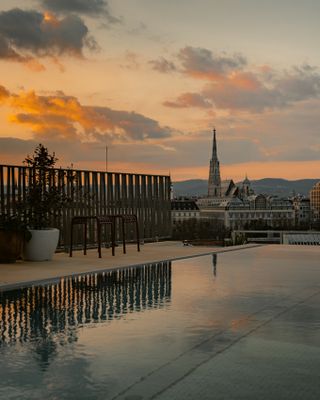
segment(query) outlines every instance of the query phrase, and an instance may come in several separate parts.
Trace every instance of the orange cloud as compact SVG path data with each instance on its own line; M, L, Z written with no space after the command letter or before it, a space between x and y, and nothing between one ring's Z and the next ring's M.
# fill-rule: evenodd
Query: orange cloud
M196 93L184 93L178 97L176 101L167 101L163 102L163 105L167 107L176 108L185 108L189 107L204 108L210 108L212 107L212 103L203 98L200 94Z
M0 85L0 102L4 102L10 97L10 93L4 86Z
M33 58L29 58L31 59L27 59L24 63L26 67L35 72L41 72L46 70L46 69L43 64L40 63L40 62Z
M61 92L55 94L50 96L41 96L32 91L15 94L11 94L2 86L0 89L0 100L16 111L9 116L9 121L18 124L28 125L34 134L41 138L49 138L72 139L76 138L79 140L93 142L105 141L104 136L110 137L108 139L129 140L141 140L166 137L171 135L171 130L167 127L161 127L158 122L141 114L118 110L113 110L107 107L101 107L85 106L80 103L78 99L72 96L68 96Z
M49 24L50 24L54 26L58 26L59 25L59 21L54 14L48 11L45 11L43 15L43 22Z
M254 74L247 72L235 72L233 73L232 73L229 79L229 84L234 85L235 87L251 91L257 90L261 88L261 84L258 80Z

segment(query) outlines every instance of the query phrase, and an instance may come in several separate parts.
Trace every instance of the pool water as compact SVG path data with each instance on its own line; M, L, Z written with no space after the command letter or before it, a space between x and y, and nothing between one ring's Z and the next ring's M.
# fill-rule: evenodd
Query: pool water
M276 398L293 398L307 388L310 393L301 398L319 398L320 394L315 371L320 368L320 280L319 260L315 255L306 262L304 257L279 250L272 252L265 247L171 262L164 262L110 272L62 279L59 283L0 293L0 399L120 399L135 400L151 398L173 399L238 398L268 398L268 390L261 382L271 381L283 395Z

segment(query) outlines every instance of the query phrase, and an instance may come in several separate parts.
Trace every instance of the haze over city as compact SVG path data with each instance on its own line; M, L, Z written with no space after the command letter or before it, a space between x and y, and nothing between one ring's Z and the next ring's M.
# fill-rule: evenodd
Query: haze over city
M2 0L0 7L0 149L1 163L20 164L26 155L40 142L56 153L62 166L101 170L105 169L105 147L108 146L108 170L113 171L171 174L173 180L207 178L212 139L212 128L216 127L222 177L240 180L247 174L249 178L278 177L289 179L318 178L320 167L319 113L320 99L320 57L318 48L320 3L313 1L284 0L280 1L230 0L223 1L203 0L195 1L105 0Z

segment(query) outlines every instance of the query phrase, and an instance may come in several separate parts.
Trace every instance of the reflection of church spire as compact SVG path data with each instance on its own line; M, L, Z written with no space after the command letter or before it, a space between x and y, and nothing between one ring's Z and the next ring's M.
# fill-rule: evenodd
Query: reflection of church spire
M209 177L208 186L208 197L220 197L221 195L221 183L220 172L219 161L217 155L216 133L216 131L214 128L213 133L213 138L212 157L210 161Z
M216 271L217 263L217 254L215 253L213 254L212 255L212 261L213 271L213 275L216 276L217 274L217 269Z

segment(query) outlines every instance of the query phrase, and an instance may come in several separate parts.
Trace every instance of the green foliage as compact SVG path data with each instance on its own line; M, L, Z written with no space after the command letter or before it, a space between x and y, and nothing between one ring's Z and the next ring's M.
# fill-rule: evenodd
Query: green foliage
M8 232L15 232L19 234L27 241L31 239L31 234L27 227L26 223L24 222L19 214L12 215L6 214L1 214L0 217L0 230Z
M176 240L194 240L199 239L222 240L225 238L230 236L230 231L224 227L223 222L216 219L190 219L174 224L173 227L172 238Z
M23 162L25 164L29 167L36 168L53 168L58 160L55 156L55 153L51 154L49 154L48 149L41 144L40 144L35 148L34 153L32 156L28 155L27 156Z
M247 243L247 242L245 234L239 233L237 234L236 234L234 243L232 244L237 245L242 245Z
M30 228L37 229L42 229L50 227L53 218L58 216L61 212L72 200L65 194L61 188L54 185L54 169L57 159L54 153L51 155L46 147L39 143L32 156L27 156L24 162L30 169L30 173L28 176L28 183L25 195L25 199L19 206L20 210L23 214L25 220Z
M246 223L243 228L247 230L289 230L293 228L292 223L291 225L289 221L285 220L279 218L278 220L273 220L272 225L269 225L266 220L261 219L253 220L249 222Z

